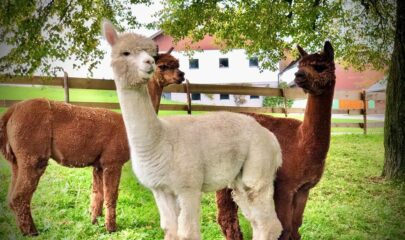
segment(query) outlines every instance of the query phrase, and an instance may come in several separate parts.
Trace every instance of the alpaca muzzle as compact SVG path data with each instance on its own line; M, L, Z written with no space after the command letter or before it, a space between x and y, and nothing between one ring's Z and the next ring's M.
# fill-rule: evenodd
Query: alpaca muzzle
M178 76L178 80L176 82L177 84L181 84L185 79L184 77L185 73L181 71L179 71Z

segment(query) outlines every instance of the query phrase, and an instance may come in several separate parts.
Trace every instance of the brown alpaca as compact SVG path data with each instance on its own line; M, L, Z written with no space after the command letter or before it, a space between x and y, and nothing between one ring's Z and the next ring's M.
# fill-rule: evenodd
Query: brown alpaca
M298 46L301 57L295 79L296 84L309 94L307 105L303 122L293 119L273 117L266 115L248 113L261 124L275 134L281 146L283 159L282 167L278 170L275 185L275 201L277 214L283 226L283 232L279 239L287 240L291 239L295 240L300 239L299 228L302 224L303 214L310 189L318 183L324 170L325 161L329 147L331 123L331 111L335 82L334 52L330 43L326 41L323 52L308 55L302 48ZM230 190L226 189L217 192L218 221L227 240L238 240L243 239L238 222L237 207L232 199Z
M105 226L108 232L116 231L116 204L122 166L129 160L130 155L125 128L121 114L98 108L81 107L68 104L41 99L34 99L18 103L9 108L0 121L0 148L6 160L10 163L12 170L12 177L8 195L9 206L14 211L19 228L24 235L34 235L38 234L31 215L30 205L32 197L40 178L47 166L50 157L61 165L69 167L80 167L93 166L93 181L91 199L91 219L94 224L102 213L103 200L106 208ZM184 73L179 70L178 60L166 52L166 54L160 54L156 62L157 68L154 76L148 84L150 93L155 109L157 112L163 87L173 83L181 83L184 79Z

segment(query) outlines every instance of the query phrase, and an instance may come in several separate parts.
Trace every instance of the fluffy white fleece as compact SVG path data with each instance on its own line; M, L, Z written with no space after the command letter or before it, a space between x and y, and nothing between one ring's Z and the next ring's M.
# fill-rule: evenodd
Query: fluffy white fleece
M140 182L152 190L161 215L161 226L165 232L165 239L201 239L199 221L201 192L214 191L227 187L234 189L234 198L244 214L253 226L253 239L268 240L277 238L281 232L282 228L275 212L273 198L273 183L276 171L281 164L281 151L276 137L252 118L241 114L222 112L207 114L200 116L178 116L161 119L157 118L149 97L146 84L155 67L152 56L156 54L153 41L134 34L118 35L111 24L107 23L103 25L105 35L112 48L112 63L119 100L128 136L131 151L132 167Z

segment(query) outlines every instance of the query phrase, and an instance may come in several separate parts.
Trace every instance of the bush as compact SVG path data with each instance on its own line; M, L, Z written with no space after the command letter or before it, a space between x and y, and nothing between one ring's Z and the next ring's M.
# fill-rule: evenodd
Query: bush
M273 97L267 96L263 99L263 106L266 107L284 107L284 97L276 96ZM287 108L291 108L292 104L293 106L294 100L292 99L287 99L287 104L286 102ZM280 82L279 87L284 89L289 87L288 86L287 83L283 82Z
M268 96L264 98L263 102L263 106L266 107L284 107L284 98L282 97L270 97ZM287 106L289 109L292 105L294 101L291 99L287 99Z

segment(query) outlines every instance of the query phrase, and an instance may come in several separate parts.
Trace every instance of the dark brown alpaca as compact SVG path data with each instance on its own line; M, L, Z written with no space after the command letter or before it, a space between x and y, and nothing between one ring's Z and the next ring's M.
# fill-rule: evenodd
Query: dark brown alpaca
M326 41L323 52L308 55L302 48L298 46L301 57L294 82L308 94L308 100L303 122L293 119L272 117L267 115L251 114L260 124L275 134L281 146L283 157L282 167L278 170L275 185L275 201L277 214L283 226L283 232L279 239L287 240L291 239L295 240L300 239L299 229L302 223L303 214L310 189L318 183L324 170L325 161L329 147L331 123L331 111L335 82L334 52L330 43ZM243 239L238 222L237 208L232 199L230 190L226 189L217 192L218 220L224 234L228 240L238 240Z
M91 218L93 223L97 222L97 217L102 214L103 201L106 209L105 223L107 231L116 231L116 203L118 195L118 188L122 166L128 161L130 156L126 133L122 117L120 114L108 110L97 108L82 107L41 99L34 99L18 103L9 108L0 121L0 148L6 160L10 163L12 170L12 177L8 195L9 206L14 211L19 228L24 235L37 235L38 233L33 221L30 208L31 200L40 178L47 166L50 157L61 165L69 167L79 167L94 166L91 200ZM154 76L149 83L149 89L153 104L157 112L163 87L173 83L181 83L184 79L184 73L179 70L178 60L167 53L159 55L156 63L157 69Z

